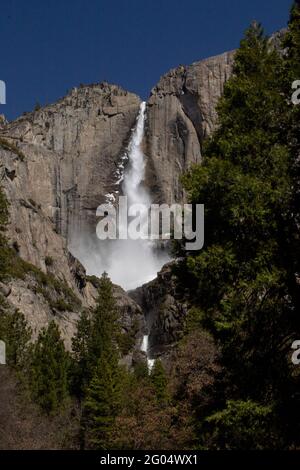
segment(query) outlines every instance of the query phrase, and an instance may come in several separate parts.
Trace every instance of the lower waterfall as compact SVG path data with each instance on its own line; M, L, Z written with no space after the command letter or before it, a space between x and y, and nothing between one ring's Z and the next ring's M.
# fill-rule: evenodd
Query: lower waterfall
M147 363L149 371L151 372L152 369L155 361L155 359L151 359L148 357L149 343L149 335L144 335L143 338L141 346L141 351L145 353L147 358Z

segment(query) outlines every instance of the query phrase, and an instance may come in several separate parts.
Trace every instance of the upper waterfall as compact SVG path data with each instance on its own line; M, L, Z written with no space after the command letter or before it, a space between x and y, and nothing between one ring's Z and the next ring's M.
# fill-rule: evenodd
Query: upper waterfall
M128 240L117 240L111 241L111 254L108 265L106 269L112 280L112 281L126 289L133 289L155 278L157 273L166 262L170 260L167 253L157 249L154 243L149 240ZM140 228L141 231L149 229L146 225L146 213L151 203L151 197L149 191L143 184L145 173L146 162L142 147L146 114L146 103L142 101L140 108L135 127L132 133L127 152L128 160L124 173L122 186L123 194L127 196L128 208L133 204L139 204L145 207L145 226Z
M142 143L144 132L146 106L146 102L142 102L141 104L136 126L134 130L129 144L128 151L129 166L127 171L125 171L123 183L123 192L128 198L128 205L139 203L149 206L151 202L149 192L141 185L145 177L145 160L142 148Z
M130 239L102 240L95 239L88 235L73 238L73 242L70 246L71 251L80 260L87 270L87 274L99 276L106 271L114 283L119 285L128 290L133 289L155 278L159 270L170 259L167 252L159 248L157 243L148 239L140 239L134 240ZM113 193L106 195L107 202L117 205L120 193L127 197L128 208L135 204L140 205L141 222L140 233L148 233L148 210L151 204L151 197L150 192L144 184L146 164L146 160L143 150L143 142L146 114L146 103L142 101L126 152L121 159L115 176L119 179L116 183L117 190Z

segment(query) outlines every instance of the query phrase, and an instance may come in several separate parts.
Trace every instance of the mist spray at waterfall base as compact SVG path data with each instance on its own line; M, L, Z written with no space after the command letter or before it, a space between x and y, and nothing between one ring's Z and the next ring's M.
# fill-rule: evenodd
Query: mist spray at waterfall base
M171 259L166 249L161 249L156 241L137 239L139 240L99 240L94 234L74 234L69 246L70 251L81 261L89 275L101 276L104 271L108 273L113 283L120 285L126 290L131 290L155 278L162 266ZM128 206L135 204L140 204L146 207L150 207L151 199L149 192L143 185L145 174L145 158L141 147L144 133L146 102L141 103L136 125L132 134L128 148L128 161L123 178L122 190L128 201ZM145 224L147 218L145 213Z
M170 256L166 250L157 250L146 241L139 240L135 241L131 240L109 240L102 242L93 237L87 235L80 237L77 242L73 242L70 247L70 251L84 266L88 275L95 275L99 278L105 270L114 284L120 285L126 290L131 290L154 279L163 265L170 261Z

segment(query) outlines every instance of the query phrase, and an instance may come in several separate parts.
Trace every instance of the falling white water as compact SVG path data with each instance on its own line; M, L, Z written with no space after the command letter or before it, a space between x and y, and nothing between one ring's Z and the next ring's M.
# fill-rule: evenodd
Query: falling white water
M132 136L129 146L128 152L129 162L130 165L128 171L124 175L123 190L128 199L128 205L139 203L150 207L151 201L148 191L141 185L145 176L145 164L144 155L141 146L144 133L145 114L146 102L141 102L140 111L137 120L137 124Z
M143 338L141 347L141 351L145 353L147 357L147 363L149 371L151 372L152 369L155 361L155 359L149 359L148 354L149 346L149 335L144 335Z
M160 250L155 242L148 240L109 240L101 241L88 235L81 234L74 237L70 244L70 250L82 263L87 270L87 274L99 276L106 270L112 281L127 290L133 289L155 278L162 266L171 259L165 250ZM123 194L127 197L128 207L133 204L139 204L149 207L151 203L151 198L148 190L143 184L145 176L145 157L143 153L142 146L144 131L146 103L142 101L136 123L131 137L126 155L122 157L116 176L118 180L116 185L122 183ZM147 209L145 209L145 223L139 228L143 234L148 231L147 220ZM117 190L114 194L106 194L107 202L116 201ZM125 170L123 165L128 158Z
M165 252L158 250L154 242L147 240L129 240L118 240L112 242L112 254L107 271L114 282L121 285L126 289L133 289L155 278L158 272L165 263L169 261L169 255ZM131 138L128 149L128 163L124 174L122 187L124 195L127 196L128 203L128 207L133 204L140 204L148 208L151 203L150 195L143 183L145 176L145 157L142 148L142 144L144 133L146 103L142 101L136 125ZM145 209L144 218L144 223L141 224L140 230L143 234L148 232L147 217L147 209Z

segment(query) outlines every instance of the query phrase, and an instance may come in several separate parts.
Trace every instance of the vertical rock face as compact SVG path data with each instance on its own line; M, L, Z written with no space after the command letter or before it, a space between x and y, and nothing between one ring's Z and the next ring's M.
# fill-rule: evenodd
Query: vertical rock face
M140 100L136 95L126 92L118 86L102 84L73 89L66 97L55 104L25 115L5 127L1 134L19 145L26 157L18 172L17 177L22 179L24 198L28 197L39 204L44 214L54 221L57 232L69 240L72 229L76 228L95 229L95 214L97 206L105 200L105 194L110 192L117 179L115 174L118 161L128 139L138 111Z
M72 90L65 98L54 104L24 115L15 121L8 124L4 119L0 119L0 183L6 194L9 202L10 221L7 232L10 245L14 248L16 256L36 266L44 276L40 274L33 276L28 265L23 269L27 272L16 273L17 278L11 280L5 294L7 300L13 308L18 308L23 312L35 335L53 318L58 323L66 343L70 348L70 340L75 331L77 320L82 307L94 306L96 290L86 279L84 268L67 250L73 232L81 229L91 233L96 231L96 207L104 201L106 193L117 187L117 165L126 145L140 105L140 99L118 87L104 83ZM128 330L136 315L140 315L138 307L134 310L133 302L123 293L122 325ZM66 302L69 287L78 299L73 302ZM127 303L130 308L130 316L126 309Z
M168 353L172 347L182 336L185 318L187 314L189 306L183 299L181 293L177 290L176 277L173 271L176 262L172 261L164 266L158 274L157 278L141 286L134 290L129 292L129 296L142 308L145 316L145 326L149 336L149 355L153 358Z
M153 193L156 202L170 203L184 200L184 193L180 181L181 175L190 165L201 161L201 145L204 138L211 134L216 125L217 116L216 111L216 105L223 91L224 84L232 72L234 52L229 52L193 64L187 67L182 66L172 70L160 79L159 83L152 91L148 102L145 150L148 158L147 181Z
M84 235L84 243L95 236L96 208L106 200L108 194L120 192L120 170L124 154L140 105L140 98L116 86L103 83L73 89L66 97L54 104L27 114L10 123L0 116L0 180L10 204L10 220L8 236L17 256L33 264L48 276L54 277L69 287L84 307L94 305L96 290L86 279L84 268L68 251L73 241ZM155 202L166 203L181 202L185 197L180 181L181 175L192 164L201 161L201 146L203 139L211 133L216 125L216 104L232 71L233 53L229 52L185 67L181 66L167 73L152 91L148 102L145 135L143 144L146 157L146 181ZM3 287L7 299L13 307L23 310L35 333L54 317L57 321L69 346L81 307L72 297L66 307L62 301L63 290L52 280L47 288L40 288L35 277L27 274L24 278L11 281L7 289ZM150 337L151 349L160 351L159 344L167 345L176 339L185 311L174 294L169 292L166 282L162 293L158 294L157 282L143 287L143 308L151 313ZM134 331L137 321L142 325L140 308L123 292L117 296L122 308L122 323L125 331L133 335L137 345L140 340L140 331Z
M23 258L41 268L45 269L45 259L48 255L57 259L57 267L67 278L67 271L63 269L65 244L72 242L72 235L82 231L94 235L96 222L95 214L97 206L105 201L106 195L118 189L118 166L134 125L141 99L117 86L103 83L73 89L66 97L54 104L24 115L12 123L1 121L1 138L7 144L0 146L2 183L11 202L10 217L10 237L17 243L19 252ZM144 146L147 160L146 181L156 201L169 203L183 200L184 196L180 180L182 174L191 164L201 161L201 145L203 138L210 134L216 125L216 105L232 69L233 53L229 52L185 67L181 66L166 74L152 91L147 107L146 131Z

